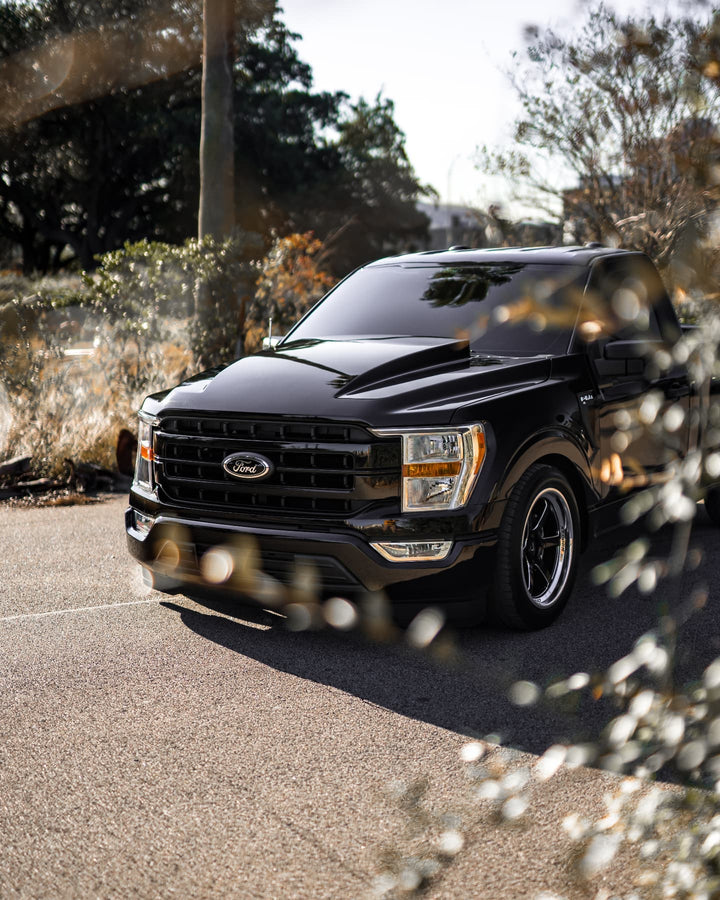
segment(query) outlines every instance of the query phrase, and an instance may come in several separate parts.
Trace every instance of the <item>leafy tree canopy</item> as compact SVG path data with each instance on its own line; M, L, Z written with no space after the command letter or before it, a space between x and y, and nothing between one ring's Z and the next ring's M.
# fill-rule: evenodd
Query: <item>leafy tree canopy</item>
M95 256L138 239L180 242L197 231L198 161L202 32L201 0L51 0L0 0L0 238L22 247L25 270L53 268L70 254L91 269ZM234 104L236 220L240 228L260 232L314 229L321 238L333 233L334 267L338 274L391 246L407 247L424 232L426 220L415 212L415 201L423 189L413 174L389 99L351 104L344 93L314 92L311 68L298 57L293 36L282 22L274 0L237 0L234 67Z
M717 80L708 77L708 43L714 31L713 23L689 14L680 18L620 17L601 4L590 11L581 30L567 38L553 31L531 30L527 59L511 75L523 111L515 126L516 149L509 153L485 154L482 165L516 178L524 199L542 205L561 199L565 224L571 239L611 241L649 252L660 264L668 263L692 234L702 233L718 197L716 167L720 145L716 129L720 100ZM575 183L543 175L560 164Z

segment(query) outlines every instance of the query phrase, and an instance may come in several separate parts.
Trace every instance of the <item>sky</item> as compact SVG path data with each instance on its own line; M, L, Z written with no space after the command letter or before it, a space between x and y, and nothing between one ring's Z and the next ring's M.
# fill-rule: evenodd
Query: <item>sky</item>
M359 95L372 100L380 91L395 102L395 120L406 135L406 150L420 180L436 188L443 201L486 208L497 201L512 218L539 217L539 212L513 201L511 185L478 171L472 160L478 147L501 148L510 145L513 123L520 110L506 72L513 68L513 51L523 57L527 46L523 34L527 25L550 26L567 34L583 21L587 4L572 0L555 0L551 5L529 0L315 0L280 0L286 25L303 36L297 47L301 58L312 66L316 90L344 90L355 100ZM617 0L608 4L619 13L644 13L648 0ZM654 11L657 16L663 8L656 1Z

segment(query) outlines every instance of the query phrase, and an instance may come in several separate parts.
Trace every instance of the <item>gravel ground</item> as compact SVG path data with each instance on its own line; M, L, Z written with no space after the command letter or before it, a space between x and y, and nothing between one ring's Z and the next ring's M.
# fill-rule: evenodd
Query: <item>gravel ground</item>
M566 772L535 790L529 812L512 828L497 822L488 803L471 799L459 751L469 738L500 734L505 745L488 751L489 764L524 768L557 739L595 734L611 713L602 703L586 702L565 715L545 708L517 709L506 700L506 688L516 677L546 683L556 676L605 668L677 601L659 592L644 599L631 591L611 600L590 580L590 566L625 542L622 536L596 544L584 564L574 601L554 628L535 634L514 634L490 628L463 631L456 636L462 662L449 669L403 647L372 644L353 634L288 632L279 616L231 603L200 604L181 595L170 597L145 591L124 546L122 498L91 506L43 509L0 509L0 724L0 898L123 897L355 898L369 896L386 850L413 848L419 837L397 799L397 785L427 779L424 809L462 815L467 845L423 895L429 897L535 898L544 890L570 899L629 892L638 866L624 853L596 884L587 886L572 869L573 847L559 825L570 811L599 816L605 794L618 786L614 776L587 769ZM719 651L720 611L711 601L681 629L678 662L680 678L694 678ZM697 581L718 584L717 534L702 512L692 539L705 557L683 586L685 597ZM667 555L670 537L661 536L653 553Z

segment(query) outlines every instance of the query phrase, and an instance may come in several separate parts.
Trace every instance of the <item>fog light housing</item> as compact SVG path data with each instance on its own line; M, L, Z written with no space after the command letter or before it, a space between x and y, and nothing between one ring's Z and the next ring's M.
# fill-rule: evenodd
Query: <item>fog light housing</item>
M145 536L149 533L155 522L155 517L148 516L133 509L133 525L135 530Z
M453 545L453 541L399 541L397 542L374 542L370 544L382 557L391 562L402 562L439 561L445 559L449 554Z

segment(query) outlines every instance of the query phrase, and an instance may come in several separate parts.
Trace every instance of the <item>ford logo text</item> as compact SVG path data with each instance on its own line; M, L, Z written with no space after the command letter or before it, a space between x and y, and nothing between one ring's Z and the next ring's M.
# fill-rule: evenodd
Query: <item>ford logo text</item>
M232 477L243 480L260 480L271 474L274 468L272 462L262 455L253 453L235 453L225 458L222 464L225 471Z

